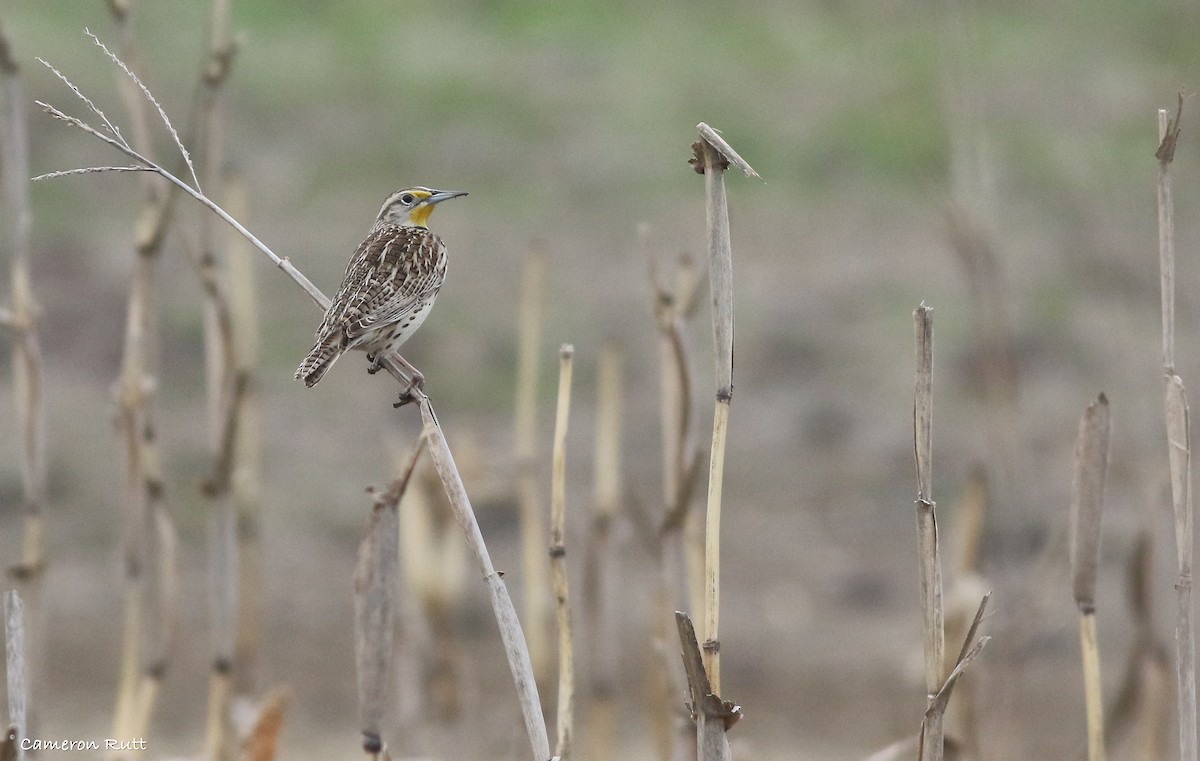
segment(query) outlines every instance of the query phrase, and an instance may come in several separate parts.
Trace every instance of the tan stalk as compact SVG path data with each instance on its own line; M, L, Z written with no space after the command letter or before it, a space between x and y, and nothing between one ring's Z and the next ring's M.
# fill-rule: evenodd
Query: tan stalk
M42 592L45 563L46 431L44 368L38 326L39 308L33 293L31 274L33 216L29 196L29 129L23 80L3 27L0 26L0 176L3 181L0 216L8 238L7 252L11 258L10 303L0 328L7 327L12 347L12 373L16 422L13 432L18 438L22 491L23 532L20 560L8 569L20 592L20 599L12 592L13 600L23 606L24 626L31 634L22 653L25 691L43 682L44 649L38 646L46 630ZM23 708L31 696L22 693L19 722L10 716L10 724L18 726L23 738L31 727ZM19 697L10 692L10 700Z
M425 443L423 438L417 441L398 475L386 491L375 496L367 530L360 544L354 582L355 647L363 751L377 759L387 752L382 736L385 718L390 715L390 689L395 623L396 593L399 583L399 526L398 507Z
M1088 761L1103 761L1105 754L1103 707L1098 641L1096 636L1095 601L1096 580L1101 534L1101 520L1110 446L1110 416L1108 400L1101 393L1096 402L1090 404L1080 422L1075 451L1075 475L1073 483L1070 534L1070 556L1073 578L1073 595L1079 611L1088 736Z
M696 126L701 139L693 145L693 167L705 177L709 275L716 368L716 392L705 529L704 653L706 670L714 691L719 694L721 684L719 626L720 598L720 535L725 454L729 414L733 394L734 336L732 271L732 253L724 178L724 170L733 163L748 176L759 176L708 124L701 123Z
M1175 257L1172 186L1169 168L1177 145L1184 99L1180 93L1175 119L1169 119L1166 110L1158 110L1158 129L1160 144L1156 154L1159 164L1158 187L1158 215L1165 394L1164 398L1178 571L1176 586L1177 600L1176 633L1177 702L1181 761L1197 761L1197 712L1195 662L1195 631L1192 588L1193 520L1189 414L1184 384L1175 369L1174 324Z
M914 396L914 447L918 492L916 502L917 531L918 535L926 693L929 706L943 685L945 664L945 615L936 513L936 505L932 498L932 428L933 310L923 303L913 312L916 334L916 376ZM929 715L923 736L922 758L931 761L940 761L943 755L943 728L941 711Z
M679 756L690 743L691 727L682 715L672 711L679 689L673 649L668 644L674 640L675 624L663 613L685 603L698 608L703 606L703 546L697 555L686 541L696 517L692 508L699 460L697 448L691 433L693 399L685 327L694 310L701 280L689 256L680 256L675 272L661 273L644 224L638 228L639 247L646 260L658 335L663 492L662 516L655 526L646 526L649 547L659 566L653 590L650 639L657 650L646 676L648 722L653 729L656 756L663 761ZM677 742L677 735L688 742ZM682 558L684 569L677 567Z
M972 622L968 628L962 646L953 666L936 692L932 694L922 720L921 728L918 738L918 761L927 761L927 749L935 751L941 757L941 743L932 744L928 741L929 733L940 730L954 688L969 666L979 655L990 640L987 636L979 637L978 633L990 596L990 592L983 595Z
M4 169L3 203L7 209L9 250L11 257L11 290L7 324L13 343L13 381L21 459L21 474L24 499L24 531L21 561L12 571L19 578L35 582L40 575L44 561L44 506L46 490L44 385L41 349L37 328L38 308L33 292L30 273L32 253L32 214L29 198L29 141L25 94L21 76L3 28L0 26L0 95L3 112L0 116L0 130L6 137L0 148L0 164ZM27 607L32 598L30 589L25 589Z
M19 759L24 757L23 743L17 741L28 737L29 681L25 621L22 598L17 590L10 590L5 593L3 606L4 620L8 722L7 743L3 746L5 753L12 751L10 758Z
M616 690L614 678L618 663L616 655L617 630L612 602L615 564L611 542L612 525L619 512L622 498L621 443L623 385L622 378L623 352L614 340L604 342L599 358L597 373L596 425L593 467L593 497L590 539L585 548L585 628L589 636L587 669L590 681L589 697L586 709L587 758L614 758L616 753L614 745L616 730Z
M210 448L214 460L230 462L223 478L209 482L218 488L207 489L210 533L209 542L209 598L208 623L211 633L211 666L208 714L208 756L214 761L227 761L237 749L230 713L236 670L235 652L238 628L239 592L238 519L233 486L233 472L248 377L239 374L232 311L210 219L206 214L200 220L195 266L202 287ZM212 0L207 58L197 91L195 117L196 142L201 158L198 172L209 192L219 196L223 193L222 86L228 77L235 49L230 31L230 0Z
M741 708L732 702L721 700L705 668L704 660L691 620L685 613L677 612L675 614L690 698L690 708L696 728L696 757L698 761L732 761L732 754L727 735L728 730L741 718Z
M540 382L540 358L547 286L548 254L544 244L537 243L530 248L524 260L518 305L518 362L516 388L516 442L518 493L520 507L524 614L531 658L537 678L544 683L551 669L547 597L549 586L548 568L544 552L545 522L540 505L542 497L538 450L538 402Z
M558 636L558 660L557 735L555 755L564 761L569 761L573 754L575 688L574 649L565 543L566 499L565 493L566 439L568 433L574 350L573 346L565 344L560 349L560 369L553 444L551 490L551 523L549 557L551 583L556 603L556 617Z
M255 369L258 365L259 349L259 327L255 272L249 249L242 238L227 230L222 246L228 270L227 287L234 342L235 374L246 382L241 405L241 415L234 444L235 462L232 477L232 494L236 512L238 574L235 655L235 687L240 693L253 694L259 687L258 663L261 652L263 570L261 481L262 461L261 416ZM240 216L245 216L248 205L247 193L244 183L228 182L227 194L231 208Z
M149 614L154 587L161 582L152 572L156 533L152 531L153 517L162 507L164 491L157 448L154 406L159 350L158 263L169 217L160 182L148 174L142 187L144 202L134 233L134 258L127 305L121 372L117 385L117 428L124 443L126 469L122 512L123 534L123 640L113 737L131 737L136 729L149 723L157 683L143 679L148 630L153 622L166 623ZM116 83L124 101L134 145L144 147L150 144L146 103L132 78L118 71ZM110 0L109 7L121 39L122 56L130 73L140 68L133 14L127 3ZM113 758L127 758L125 752L117 752Z

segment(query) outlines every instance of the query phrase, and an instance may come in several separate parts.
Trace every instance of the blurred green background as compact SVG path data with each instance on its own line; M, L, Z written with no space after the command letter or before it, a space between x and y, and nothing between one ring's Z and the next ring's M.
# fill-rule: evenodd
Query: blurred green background
M715 125L766 180L728 177L734 250L738 355L726 481L723 655L726 691L748 714L733 732L743 758L858 758L918 727L921 705L911 425L914 306L935 306L935 485L952 562L954 507L970 468L982 463L996 478L984 560L996 639L980 666L984 744L996 756L1057 757L1082 749L1084 716L1063 540L1076 420L1099 390L1109 394L1116 420L1099 630L1112 692L1132 634L1122 606L1122 569L1146 513L1151 516L1163 596L1173 583L1162 420L1155 189L1156 112L1195 86L1200 17L1189 3L1037 2L418 2L235 0L232 14L241 46L224 93L227 166L248 188L247 226L329 293L386 195L409 183L470 191L470 196L440 208L431 223L450 248L449 279L430 318L404 354L424 371L452 446L476 441L489 479L509 484L520 261L536 241L551 251L551 287L543 354L543 450L547 464L557 346L577 346L576 416L570 442L572 535L583 542L589 496L594 363L602 340L614 336L626 350L626 459L630 509L655 510L659 495L656 347L645 261L636 244L639 222L662 261L705 254L703 183L687 164L697 121ZM263 682L293 687L283 758L356 751L350 576L369 501L362 489L390 477L390 441L406 445L420 430L415 410L390 411L395 385L349 357L311 391L290 378L320 318L308 300L263 259L256 272L261 297L267 637ZM117 525L121 462L111 423L139 186L135 176L89 175L35 184L35 273L49 380L51 673L41 700L46 731L69 737L105 736L119 648ZM178 235L163 260L164 358L158 396L170 505L182 531L188 608L151 747L157 757L200 749L205 668L203 507L196 484L207 472L200 299ZM119 45L104 3L73 0L6 1L0 14L23 70L27 94L86 118L84 108L34 57L50 60L120 123L116 73L83 30ZM135 3L144 79L182 130L207 42L207 3ZM985 283L1000 305L1019 375L1006 448L986 405L987 327L948 230L957 208L995 254L997 276ZM1179 370L1186 383L1200 377L1196 325L1196 147L1189 100L1174 174L1178 225ZM621 684L628 758L650 758L636 680L648 649L640 621L653 568L624 519L617 534L628 598ZM520 757L523 741L507 700L477 698L465 723L412 752ZM34 172L122 162L108 148L30 108ZM465 636L478 642L476 696L509 689L481 590L469 586ZM16 443L0 435L0 559L17 557L20 491ZM708 441L711 388L710 328L703 308L690 327L698 441ZM511 586L520 587L511 501L502 487L480 516ZM0 432L13 429L11 379L0 375ZM488 732L467 731L504 702ZM159 129L154 154L168 158L173 147ZM1162 604L1160 634L1170 642L1170 610ZM181 205L181 223L193 225L199 208Z

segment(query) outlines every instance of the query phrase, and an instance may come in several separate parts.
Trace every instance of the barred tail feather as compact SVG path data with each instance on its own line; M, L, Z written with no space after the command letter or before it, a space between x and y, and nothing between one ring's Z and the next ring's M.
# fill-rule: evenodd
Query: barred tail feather
M294 378L303 380L306 386L310 387L319 382L324 375L342 353L343 349L337 342L317 343L301 363L296 371Z

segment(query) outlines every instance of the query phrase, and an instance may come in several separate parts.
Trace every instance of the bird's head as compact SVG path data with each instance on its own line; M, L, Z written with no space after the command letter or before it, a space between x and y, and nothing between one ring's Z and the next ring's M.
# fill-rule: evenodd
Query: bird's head
M451 198L467 195L464 191L442 191L420 186L416 186L397 191L389 196L383 205L377 218L377 222L402 226L412 226L425 227L435 205Z

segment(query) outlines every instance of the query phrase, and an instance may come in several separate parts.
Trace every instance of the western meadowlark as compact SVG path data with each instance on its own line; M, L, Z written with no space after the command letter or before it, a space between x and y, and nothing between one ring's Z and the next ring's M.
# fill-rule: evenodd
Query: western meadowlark
M368 373L377 372L386 353L395 352L420 326L428 314L445 279L447 259L443 240L427 228L427 222L436 203L467 194L459 191L442 191L416 186L395 192L385 201L370 232L349 261L345 275L316 333L315 345L296 370L295 377L311 387L316 384L343 353L351 349L366 350L369 363ZM396 406L411 400L410 392L421 387L424 377L400 356L412 379Z

